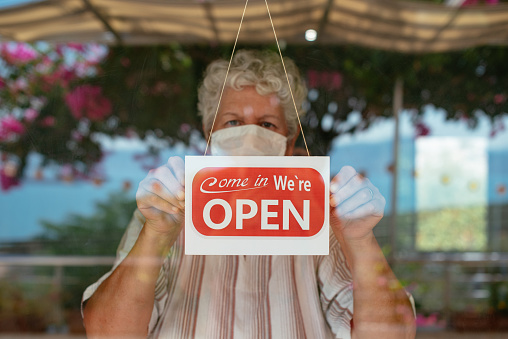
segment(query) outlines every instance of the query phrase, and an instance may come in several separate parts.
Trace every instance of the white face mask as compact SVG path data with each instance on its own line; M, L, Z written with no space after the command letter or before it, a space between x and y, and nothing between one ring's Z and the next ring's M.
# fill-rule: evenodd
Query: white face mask
M249 124L247 125L225 128L212 133L211 144L211 154L218 156L283 156L286 150L287 138L278 133L256 125Z

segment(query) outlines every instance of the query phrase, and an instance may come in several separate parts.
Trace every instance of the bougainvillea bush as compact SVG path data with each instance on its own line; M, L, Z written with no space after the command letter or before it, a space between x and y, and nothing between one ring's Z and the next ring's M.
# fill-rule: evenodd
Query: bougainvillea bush
M103 130L102 122L106 121L112 114L111 102L104 96L100 87L86 83L100 74L99 64L107 54L107 49L103 46L92 44L80 44L50 45L41 43L32 45L18 42L0 43L0 151L2 151L2 166L0 170L3 190L19 183L25 168L28 154L34 151L43 155L43 166L53 162L60 165L69 164L84 173L89 172L92 165L100 159L101 152L91 132Z
M169 145L189 139L193 127L195 95L192 89L195 85L190 58L177 46L170 46L139 49L111 49L101 45L68 43L60 45L52 45L45 43L30 44L18 42L0 43L0 181L2 189L9 189L19 184L26 171L28 155L33 152L40 154L43 160L40 166L57 165L61 172L60 179L77 178L92 179L99 174L96 169L103 156L98 136L104 135L162 139Z
M15 187L26 172L27 155L35 151L43 157L42 167L55 163L61 171L60 179L81 177L93 179L103 155L97 135L138 137L148 142L148 155L157 154L157 148L184 143L200 152L204 150L200 123L196 111L196 88L206 66L218 57L229 58L233 46L221 45L183 46L176 44L152 46L105 46L90 44L49 45L41 43L33 45L13 42L0 44L0 167L1 188ZM503 117L508 111L508 49L504 46L488 46L446 53L414 55L367 49L355 46L287 46L283 54L295 60L307 82L309 89L306 116L301 120L311 155L325 155L330 151L333 140L340 134L353 133L369 128L371 123L393 116L393 97L395 81L400 78L403 84L403 108L412 112L416 137L433 134L420 117L428 106L445 110L447 119L464 121L473 129L482 115L491 119L492 137L505 129ZM348 118L352 112L361 117L352 123ZM248 46L238 48L270 48L270 46ZM297 145L303 146L301 138Z

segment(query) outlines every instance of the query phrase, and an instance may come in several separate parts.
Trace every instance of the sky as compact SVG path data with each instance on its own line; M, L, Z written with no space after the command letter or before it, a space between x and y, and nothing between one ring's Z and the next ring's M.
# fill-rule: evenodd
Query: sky
M0 0L0 8L4 8L9 7L20 5L28 3L31 3L36 2L41 0Z

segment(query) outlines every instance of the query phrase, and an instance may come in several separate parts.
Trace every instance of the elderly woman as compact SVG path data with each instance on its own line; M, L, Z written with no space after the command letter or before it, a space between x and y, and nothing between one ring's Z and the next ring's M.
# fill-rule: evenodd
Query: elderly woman
M85 328L89 337L234 338L412 338L415 334L413 311L407 295L396 279L383 256L372 231L382 216L385 202L378 190L351 167L344 167L331 182L331 218L330 255L324 256L184 256L184 235L181 230L184 222L184 167L182 158L173 157L163 166L151 171L140 184L136 195L138 207L120 245L117 260L112 270L84 292L84 313ZM279 56L273 53L239 51L233 59L216 118L215 113L228 65L227 61L217 61L208 66L199 94L198 110L203 117L203 127L207 138L211 134L211 155L292 155L300 128ZM293 62L285 60L286 67L297 106L301 107L307 91Z

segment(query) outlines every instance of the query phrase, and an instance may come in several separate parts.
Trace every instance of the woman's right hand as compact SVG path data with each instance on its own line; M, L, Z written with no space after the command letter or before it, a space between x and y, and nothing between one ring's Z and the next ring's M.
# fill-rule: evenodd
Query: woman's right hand
M86 304L84 311L84 320L88 337L101 338L146 338L154 303L154 295L159 274L163 263L172 245L177 238L182 228L184 217L184 163L181 157L171 157L166 164L149 172L145 179L140 182L136 195L138 209L146 219L144 226L128 254L103 282L98 287Z
M183 224L185 200L184 187L185 183L184 178L184 162L182 158L174 156L168 159L166 164L150 171L146 177L140 183L136 195L137 207L146 219L144 227L168 237L176 239L180 232Z

